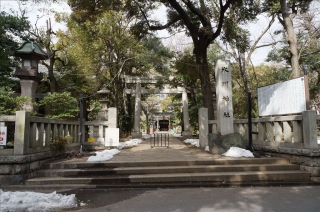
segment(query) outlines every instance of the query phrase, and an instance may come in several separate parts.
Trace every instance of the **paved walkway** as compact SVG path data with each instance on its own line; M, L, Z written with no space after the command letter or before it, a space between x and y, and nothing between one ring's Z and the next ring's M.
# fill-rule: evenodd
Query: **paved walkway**
M169 139L169 148L165 147L166 146L160 147L151 147L150 142L150 138L142 141L138 146L126 149L122 149L120 153L116 154L111 160L104 162L112 162L116 161L120 162L124 162L128 161L132 162L139 161L177 161L200 160L209 160L215 158L222 158L218 155L213 155L199 148L193 147L184 143L177 138L170 134ZM83 157L81 158L77 158L69 159L68 162L77 162L86 161L88 157ZM179 139L183 140L182 138Z
M320 189L316 186L300 186L298 187L248 187L240 188L236 187L224 188L187 188L165 189L151 189L109 190L94 190L76 191L76 195L77 199L86 203L85 208L78 208L71 211L88 212L104 212L108 211L115 212L170 212L259 212L320 212ZM67 193L70 194L75 193L72 191Z
M177 138L170 134L169 139L169 148L165 147L163 141L162 143L164 147L156 147L158 146L152 148L150 143L150 139L145 140L136 147L130 148L132 149L127 149L121 150L121 152L113 157L110 161L169 161L206 159L219 158L220 156L211 154L199 148L193 147L184 143ZM153 137L152 140L153 145Z

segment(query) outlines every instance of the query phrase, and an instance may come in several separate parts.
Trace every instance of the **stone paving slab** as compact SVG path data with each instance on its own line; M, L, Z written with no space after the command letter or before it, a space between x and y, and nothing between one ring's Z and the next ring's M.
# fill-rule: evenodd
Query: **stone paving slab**
M170 143L169 148L165 147L151 147L150 143L150 139L145 140L136 147L130 149L126 149L122 150L119 154L115 155L110 161L164 161L187 160L192 160L203 159L201 160L208 159L218 158L222 157L218 155L213 155L199 148L189 146L185 144L177 138L170 135L169 139Z
M207 160L220 158L223 156L218 155L214 155L204 151L204 150L199 148L193 147L182 142L181 140L184 140L184 138L177 138L170 134L169 139L169 148L165 147L166 146L160 147L153 147L150 144L150 138L142 141L138 146L126 149L123 149L110 160L104 162L126 162L149 161L170 161L193 160ZM64 160L58 162L81 162L86 161L88 157L84 157L80 158L76 158Z

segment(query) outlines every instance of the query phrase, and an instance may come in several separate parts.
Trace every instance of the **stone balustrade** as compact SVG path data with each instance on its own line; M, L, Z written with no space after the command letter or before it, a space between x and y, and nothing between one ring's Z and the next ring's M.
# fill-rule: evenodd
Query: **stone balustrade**
M86 134L86 138L95 138L96 141L99 138L104 138L105 136L105 129L109 127L108 121L87 121L83 124L86 126L87 126L88 132Z
M14 144L13 148L11 147L0 149L0 156L17 155L25 155L49 151L51 151L50 142L55 139L59 137L71 136L72 139L68 142L67 148L74 148L80 145L80 128L79 121L72 121L39 117L30 116L30 113L25 111L17 111L16 115L10 116L0 116L0 122L3 126L16 125L12 127L14 130ZM85 138L93 137L94 138L103 138L105 130L108 126L108 121L90 121L83 123L86 127L85 134Z
M320 117L315 115L314 111L304 111L302 115L280 116L273 117L261 118L252 119L252 130L254 133L252 137L254 145L264 146L283 147L303 149L303 148L310 149L318 149L319 147L317 141L317 121ZM244 136L245 139L248 140L248 120L243 119L241 120L234 120L234 126L235 132L237 132Z
M317 122L320 121L320 115L316 115L315 111L305 111L300 115L280 116L260 118L256 118L252 119L253 143L255 145L261 146L282 147L302 149L320 149L317 140ZM248 119L240 119L238 120L234 120L234 133L240 133L247 141L249 136L248 127ZM212 133L217 133L217 120L208 120L206 124L200 122L205 119L199 117L199 126L207 126L212 128ZM198 136L203 139L202 143L207 143L206 136ZM204 108L200 108L199 112L202 116L206 116L203 113ZM203 132L207 132L209 130L202 130Z
M9 135L6 142L13 141L13 146L1 146L0 153L0 184L20 184L24 182L24 180L33 176L33 172L41 168L41 164L58 159L65 157L64 151L52 149L49 142L59 137L71 136L72 139L69 142L66 147L66 151L71 151L75 150L76 152L80 150L80 125L79 121L72 121L30 116L30 113L25 111L17 111L15 116L0 116L0 126L7 126ZM108 127L116 127L116 109L111 107L108 111L109 118L108 121L98 121L84 122L85 129L84 134L84 138L99 138L104 137L104 129Z
M317 139L318 129L318 122L320 125L320 115L316 115L316 111L305 111L300 115L281 116L258 118L252 119L252 130L254 133L252 137L254 149L262 151L272 156L284 157L288 159L291 163L299 165L302 170L308 171L311 175L311 180L320 182L320 146ZM206 108L199 108L199 144L208 145L208 129L211 128L213 133L217 133L217 120L206 120L207 112ZM241 134L248 141L249 134L248 119L241 119L239 120L234 120L234 131Z
M70 142L67 147L75 147L80 145L80 141L79 137L80 127L78 121L69 121L56 119L52 119L40 117L36 117L30 116L30 113L23 111L17 111L16 114L14 146L14 155L23 155L42 152L49 151L51 150L50 143L53 140L59 137L71 136L73 138Z

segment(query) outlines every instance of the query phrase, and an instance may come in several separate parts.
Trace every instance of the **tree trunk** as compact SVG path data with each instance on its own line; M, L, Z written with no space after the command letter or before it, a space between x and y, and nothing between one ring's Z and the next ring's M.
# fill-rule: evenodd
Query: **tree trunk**
M214 115L213 98L212 89L208 67L207 56L207 47L204 43L206 42L202 40L202 43L198 42L199 45L195 45L194 51L198 68L198 70L200 74L201 86L203 102L203 106L207 108L208 108L208 117L209 121L214 119Z
M194 88L192 87L191 86L190 95L192 103L192 105L198 105L197 102L196 95L194 91Z
M245 57L245 53L244 52L240 52L239 58L240 62L240 68L242 76L244 83L245 94L246 93L250 91L248 80L249 82L249 72L248 67L246 63Z
M57 91L56 84L57 84L56 79L54 75L54 60L55 62L54 55L55 57L54 53L51 58L48 60L50 60L49 65L47 68L48 68L48 77L50 81L50 90L51 92L55 92Z
M114 95L113 93L114 97L114 107L118 109L117 110L121 109L119 107L119 101L118 103L119 99L119 91L117 79L116 81L115 79L113 84L114 90Z
M282 14L283 20L282 24L285 29L287 33L287 40L289 45L290 57L291 61L292 73L294 78L299 77L300 77L299 62L299 58L297 46L297 40L293 25L292 18L290 17L289 8L288 8L286 0L280 0Z
M125 91L123 91L123 107L125 115L129 115L128 102L128 100L127 95ZM127 85L126 83L122 83L124 84L123 88L124 86L124 90L127 89Z
M54 72L55 53L55 52L56 51L51 52L53 53L52 55L49 59L49 65L47 66L48 70L48 75L50 82L50 91L52 92L56 92L57 88L56 87L57 84L56 79L53 72ZM47 28L46 32L47 40L46 46L45 46L47 51L49 51L51 46L51 35L52 31L51 24L51 19L49 18L46 23L47 23Z

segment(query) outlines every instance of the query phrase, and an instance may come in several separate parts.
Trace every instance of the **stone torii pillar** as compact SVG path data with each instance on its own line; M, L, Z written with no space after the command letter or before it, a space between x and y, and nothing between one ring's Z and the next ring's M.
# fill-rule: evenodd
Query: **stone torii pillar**
M131 84L136 84L136 89L125 89L126 94L136 94L135 110L134 123L134 130L132 133L132 137L139 138L141 138L140 127L140 118L141 94L150 94L154 93L161 94L178 93L182 93L183 114L184 122L184 131L181 133L185 136L193 135L192 134L190 129L189 112L188 105L187 92L185 88L184 87L159 89L149 89L141 88L141 84L156 84L159 80L163 80L165 78L161 77L147 77L129 76L125 75L124 78L126 83ZM139 126L139 131L138 129Z
M187 92L185 88L182 93L182 97L183 113L184 130L182 133L183 136L191 136L192 134L190 130L189 112L188 106L188 103Z
M136 84L135 102L135 107L134 124L134 131L132 133L132 138L141 138L140 126L140 122L141 104L141 84L142 83L138 82Z

